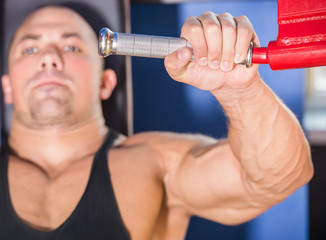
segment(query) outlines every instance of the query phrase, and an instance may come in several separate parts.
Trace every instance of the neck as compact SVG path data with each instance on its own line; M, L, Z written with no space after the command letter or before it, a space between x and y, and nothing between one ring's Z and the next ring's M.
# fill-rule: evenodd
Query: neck
M94 155L103 142L107 132L107 127L105 126L103 118L96 118L73 126L67 127L43 129L32 129L25 126L14 120L13 120L9 138L9 145L13 152L18 158L31 162L41 168L46 172L50 173L54 171L59 171L65 168L73 162L91 155Z

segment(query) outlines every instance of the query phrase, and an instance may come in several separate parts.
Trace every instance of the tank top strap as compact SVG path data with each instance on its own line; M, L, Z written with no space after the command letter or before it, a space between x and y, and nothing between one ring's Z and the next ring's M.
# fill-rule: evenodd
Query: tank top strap
M93 165L93 167L92 172L96 166L103 163L106 165L107 156L108 152L112 147L114 143L114 141L118 138L119 134L118 132L112 129L109 129L108 133L102 145L95 155ZM103 161L104 160L106 161Z

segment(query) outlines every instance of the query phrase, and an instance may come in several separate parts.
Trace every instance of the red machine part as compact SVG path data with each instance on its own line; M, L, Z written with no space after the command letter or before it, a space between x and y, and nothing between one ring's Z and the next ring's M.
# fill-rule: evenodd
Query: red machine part
M253 48L252 63L265 64L269 64L272 70L278 70L322 66L326 65L326 0L278 0L278 17L279 33L276 41L272 41L269 43L267 48Z

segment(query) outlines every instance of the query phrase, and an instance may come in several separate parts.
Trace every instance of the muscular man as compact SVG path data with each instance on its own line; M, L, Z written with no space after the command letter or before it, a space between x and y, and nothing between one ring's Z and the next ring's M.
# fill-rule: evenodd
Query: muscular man
M101 99L108 99L116 84L116 76L112 70L103 70L103 65L97 54L97 43L96 36L89 25L76 13L68 8L49 6L33 12L19 28L14 36L9 55L9 74L2 77L5 102L14 106L12 125L8 139L8 149L1 158L0 181L0 239L136 239L184 239L190 216L195 215L224 224L238 224L250 220L284 199L311 179L313 172L309 147L299 124L295 117L259 77L257 64L249 68L232 64L245 58L249 43L260 44L248 19L244 17L234 18L226 13L218 15L208 12L201 16L188 18L182 29L182 37L188 39L193 47L196 61L189 61L192 53L186 47L165 58L166 69L173 79L211 92L222 105L229 119L229 132L227 140L218 140L203 136L153 132L137 134L128 138L120 136L105 126L101 110Z

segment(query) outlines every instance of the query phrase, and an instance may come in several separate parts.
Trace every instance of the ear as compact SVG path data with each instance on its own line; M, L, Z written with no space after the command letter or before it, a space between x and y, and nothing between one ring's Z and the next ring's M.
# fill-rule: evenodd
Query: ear
M12 95L12 89L9 77L8 75L3 75L1 78L2 87L4 95L4 99L6 104L12 104L13 100Z
M107 69L102 73L100 92L100 97L103 101L104 100L108 99L111 95L115 87L116 87L117 81L116 73L111 69Z

